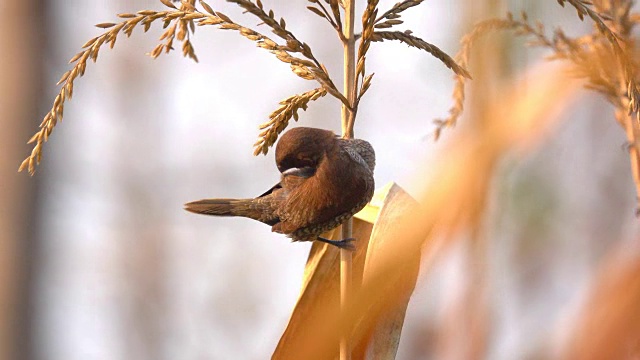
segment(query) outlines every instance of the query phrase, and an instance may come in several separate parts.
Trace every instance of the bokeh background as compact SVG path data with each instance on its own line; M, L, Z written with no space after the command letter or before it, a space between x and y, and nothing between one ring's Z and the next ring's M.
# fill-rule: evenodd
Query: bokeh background
M292 75L287 65L233 32L199 27L192 39L200 64L182 57L178 51L154 60L144 55L155 46L162 29L155 24L147 34L137 29L130 39L120 38L114 50L102 50L97 64L89 64L86 76L76 82L74 100L66 105L65 118L46 145L43 161L34 178L15 170L31 149L26 143L58 92L55 84L82 43L100 33L92 24L117 20L114 14L163 7L158 0L0 0L0 339L0 359L266 359L273 351L297 298L309 244L291 242L262 224L243 219L221 219L198 216L181 210L184 202L207 197L250 197L261 193L279 180L272 154L252 157L258 127L281 100L316 86ZM484 345L475 353L479 359L545 359L557 356L596 274L615 253L638 253L634 190L623 130L615 123L610 106L601 98L584 92L548 135L527 154L505 157L496 174L482 250L487 271L482 278L489 295L489 315L482 319ZM447 156L442 150L452 129L438 142L433 142L433 119L445 116L451 103L452 72L428 54L394 43L374 43L369 54L367 69L376 73L372 87L361 104L355 129L356 136L370 140L377 152L376 181L379 187L393 180L411 193L420 189L431 163ZM459 310L472 302L464 290L474 278L463 241L440 254L422 273L409 308L398 359L463 359L456 347L469 341L469 324ZM405 27L452 55L459 49L459 39L478 19L524 10L551 28L559 26L572 35L591 32L592 23L579 21L573 9L563 9L554 1L466 1L432 0L404 13ZM299 38L309 43L340 84L342 48L328 24L306 10L306 1L265 1ZM543 62L544 51L524 48L524 41L505 34L491 37L485 44L500 60L488 65L490 76L470 94L489 92L499 82L517 81L528 68ZM340 132L339 103L327 96L310 105L297 125L320 127ZM212 0L209 4L241 23L253 26L257 23L232 4ZM395 1L380 1L381 10L392 6Z

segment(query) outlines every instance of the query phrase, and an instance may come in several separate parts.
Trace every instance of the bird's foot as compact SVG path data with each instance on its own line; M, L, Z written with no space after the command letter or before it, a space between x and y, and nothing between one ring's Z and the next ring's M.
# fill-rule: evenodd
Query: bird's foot
M351 243L356 239L354 238L348 238L340 240L333 240L327 239L319 236L318 235L317 240L323 242L333 245L341 249L345 249L347 250L354 251L355 249L355 245Z

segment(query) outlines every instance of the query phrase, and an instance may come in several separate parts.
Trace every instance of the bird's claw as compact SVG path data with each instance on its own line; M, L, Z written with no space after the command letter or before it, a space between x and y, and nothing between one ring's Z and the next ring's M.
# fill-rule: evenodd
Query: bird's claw
M341 249L347 249L345 250L355 251L355 245L351 243L356 239L354 238L348 238L340 240L332 240L321 237L317 237L317 240L323 242L333 245Z

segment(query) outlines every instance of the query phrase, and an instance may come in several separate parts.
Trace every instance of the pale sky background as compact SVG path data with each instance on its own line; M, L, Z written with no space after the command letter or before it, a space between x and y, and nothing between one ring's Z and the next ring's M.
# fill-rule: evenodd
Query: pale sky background
M190 359L264 359L270 356L295 304L310 243L293 243L262 224L245 219L223 219L193 215L182 210L182 203L207 197L255 197L279 180L271 152L266 156L251 156L259 125L288 96L315 88L317 84L295 77L287 65L234 32L199 27L192 39L200 64L180 56L180 49L154 60L144 54L154 48L162 30L159 22L146 35L138 28L130 39L119 38L114 50L102 49L97 64L89 63L85 77L76 81L74 99L65 106L65 118L47 144L44 161L37 174L46 184L45 224L41 227L45 258L40 270L38 356L45 360ZM598 230L619 235L610 241L631 239L638 230L633 217L634 196L626 153L620 149L625 136L612 119L610 110L603 100L593 97L572 112L545 146L545 153L504 162L505 182L498 186L497 201L517 212L509 196L521 191L533 205L522 210L526 218L552 210L556 223L541 226L544 240L532 246L542 261L511 271L518 264L519 230L505 217L499 217L490 256L496 308L495 338L490 347L491 359L518 359L531 357L541 343L552 343L557 319L572 316L567 308L579 301L593 264L610 245L597 243ZM360 106L354 133L372 143L377 153L376 184L380 187L393 180L412 193L424 179L415 179L416 170L443 154L431 139L433 119L445 116L451 103L452 72L430 55L397 43L373 43L366 70L376 72L372 86ZM66 63L85 41L101 32L91 25L116 20L115 14L146 9L163 9L159 1L56 0L50 23L58 41L41 50L48 61L48 105L58 91L54 84L67 68ZM450 258L441 260L429 276L422 276L412 302L398 359L411 359L409 348L420 342L425 321L437 321L437 306L456 294L461 268L455 250ZM288 29L312 46L314 53L329 69L335 83L341 84L342 48L329 25L306 10L307 1L263 1L286 21ZM459 1L433 0L405 13L399 30L412 29L414 33L452 55L458 50L458 39L468 28L461 23ZM328 95L309 106L294 126L314 126L340 131L339 102ZM578 22L572 9L562 9L552 0L543 15L550 29L557 25L580 32L590 26ZM253 26L257 23L233 4L211 0L209 4L242 24ZM587 222L606 210L595 205L612 198L619 200L599 222ZM522 1L511 1L514 13L522 9ZM396 1L380 1L380 9L390 8ZM532 181L544 190L527 192ZM269 33L263 25L256 30Z

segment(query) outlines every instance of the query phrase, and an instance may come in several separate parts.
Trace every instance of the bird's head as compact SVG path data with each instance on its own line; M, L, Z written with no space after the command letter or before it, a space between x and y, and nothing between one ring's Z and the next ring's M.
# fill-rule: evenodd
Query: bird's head
M293 168L302 168L307 167L316 168L325 155L328 150L335 146L337 138L332 131L314 128L304 127L298 127L287 131L281 136L277 144L275 152L276 164L280 172Z

